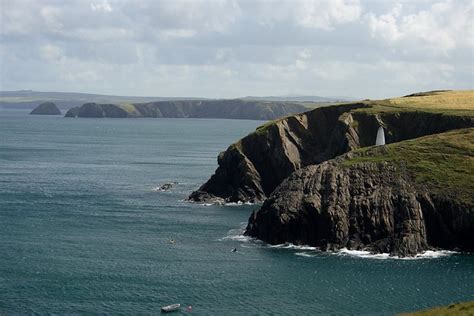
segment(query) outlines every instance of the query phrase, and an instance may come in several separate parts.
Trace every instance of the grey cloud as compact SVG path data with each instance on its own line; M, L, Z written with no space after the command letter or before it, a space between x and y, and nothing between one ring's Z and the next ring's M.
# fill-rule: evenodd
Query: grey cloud
M60 1L52 0L24 1L0 0L0 89L66 90L116 94L227 97L252 95L293 93L331 95L349 95L365 97L381 97L434 88L473 88L472 50L472 23L473 5L470 1L407 2L353 1L239 1L228 0L216 1L82 0ZM131 73L137 78L132 84L129 80Z

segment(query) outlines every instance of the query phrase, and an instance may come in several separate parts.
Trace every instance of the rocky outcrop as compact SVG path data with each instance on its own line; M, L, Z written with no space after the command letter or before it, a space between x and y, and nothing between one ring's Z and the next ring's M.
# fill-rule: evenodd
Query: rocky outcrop
M474 208L471 200L468 204L433 193L427 188L422 188L413 181L411 174L402 166L384 162L366 162L345 166L342 162L353 154L348 154L334 160L306 167L295 172L282 183L265 202L261 208L253 213L249 220L245 234L258 238L272 244L278 244L287 242L315 246L323 250L334 250L346 247L350 249L367 250L378 253L389 253L400 257L412 256L433 247L474 251ZM376 150L385 150L381 147Z
M66 117L98 117L121 118L125 117L138 118L142 117L163 118L214 118L237 119L266 120L272 120L290 114L301 112L307 109L301 104L290 102L274 102L252 101L246 101L239 99L233 100L206 100L164 101L125 105L87 103L77 109L72 109L66 115Z
M46 102L39 104L36 108L31 111L30 114L37 115L60 115L61 113L60 109L52 102Z
M95 118L113 117L116 118L124 118L128 116L128 113L124 109L117 105L110 104L87 103L78 108L72 108L66 113L65 117L74 117Z
M79 108L81 107L74 107L72 108L71 108L66 112L65 117L70 118L76 118L78 116Z
M473 118L431 112L409 111L396 112L392 111L380 112L370 111L370 105L363 103L355 103L321 108L295 115L262 126L218 155L218 167L214 175L196 191L189 196L190 201L211 203L234 202L240 201L261 202L289 175L300 168L325 161L355 149L374 145L378 128L382 125L385 130L386 143L391 143L459 128L474 126Z

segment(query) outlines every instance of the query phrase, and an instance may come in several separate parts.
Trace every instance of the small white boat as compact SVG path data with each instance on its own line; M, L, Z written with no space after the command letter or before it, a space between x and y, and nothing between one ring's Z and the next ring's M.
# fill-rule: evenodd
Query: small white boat
M169 305L161 307L161 312L172 312L178 310L180 308L180 304L173 304Z

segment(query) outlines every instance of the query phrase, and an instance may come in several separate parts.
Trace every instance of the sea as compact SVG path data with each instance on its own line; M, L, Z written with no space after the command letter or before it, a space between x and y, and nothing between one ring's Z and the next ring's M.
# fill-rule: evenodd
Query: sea
M327 253L312 248L288 244L272 246L242 235L249 216L259 205L236 204L217 206L186 202L186 197L208 179L217 168L217 155L235 141L253 131L263 121L211 119L83 119L30 115L24 110L0 109L0 315L52 314L159 314L162 306L177 303L182 305L175 315L389 315L474 299L474 255L443 251L432 251L410 260L349 250ZM160 186L167 183L173 184L169 191L160 191Z

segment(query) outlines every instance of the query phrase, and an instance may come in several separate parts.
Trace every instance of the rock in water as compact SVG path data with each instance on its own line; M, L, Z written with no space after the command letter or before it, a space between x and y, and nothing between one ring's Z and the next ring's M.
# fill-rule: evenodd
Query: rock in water
M60 109L52 102L45 102L40 104L29 114L38 115L60 115L61 113Z
M380 126L377 132L376 141L376 146L386 145L385 144L385 137L384 130L382 126Z

